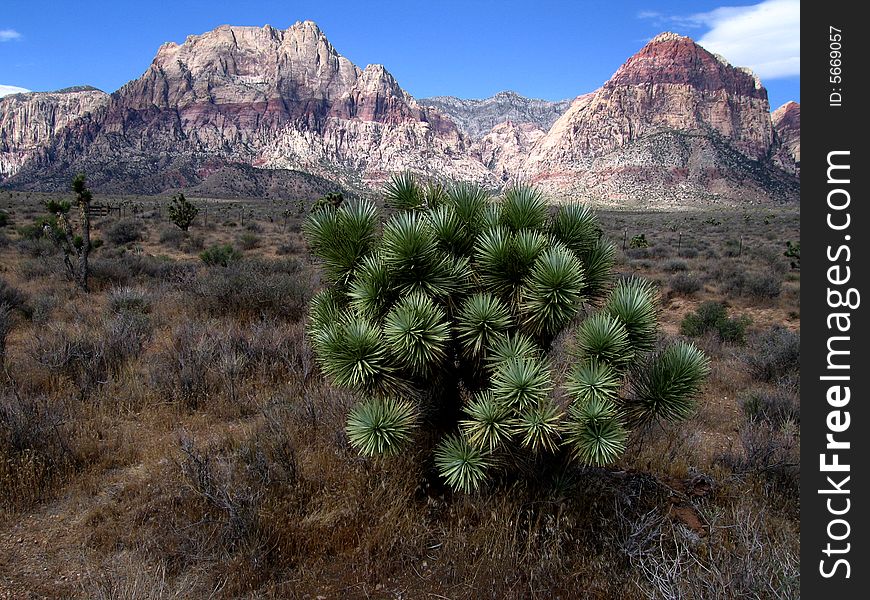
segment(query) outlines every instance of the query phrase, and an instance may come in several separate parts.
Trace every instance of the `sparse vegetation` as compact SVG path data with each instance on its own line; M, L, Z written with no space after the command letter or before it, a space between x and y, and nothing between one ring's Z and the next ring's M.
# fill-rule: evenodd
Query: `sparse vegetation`
M763 213L752 212L753 228L746 228L742 210L661 213L614 211L598 213L604 240L614 241L617 278L640 276L660 282L663 293L673 273L695 274L705 285L692 296L662 294L657 346L679 331L681 321L707 301L726 302L728 319L750 314L745 347L736 348L712 332L695 341L711 358L711 370L695 412L686 424L658 424L626 438L626 452L609 468L546 459L545 437L528 430L512 443L542 444L540 453L519 453L511 470L494 463L477 493L452 493L433 458L439 435L417 414L413 443L389 459L361 457L347 435L348 418L361 399L322 378L305 326L311 296L324 277L309 256L296 214L283 226L284 202L215 202L208 205L209 225L185 237L152 197L106 198L140 220L151 234L130 249L107 244L91 254L91 294L79 294L64 278L63 255L48 237L24 239L17 228L45 216L44 200L64 198L34 192L12 196L6 209L16 219L0 252L2 298L14 298L0 383L0 590L14 597L370 597L525 598L554 593L566 597L642 598L736 596L785 599L799 595L799 277L783 254L783 240L798 239L798 211L785 206L762 228ZM607 396L613 385L590 362L577 371L576 327L588 323L601 306L592 302L548 347L555 406L568 406L572 392ZM498 439L499 408L462 389L463 410L443 425L444 434L464 435L466 420L490 425L475 428L474 449ZM226 267L207 265L188 246L195 237L204 248L232 243L255 222L261 245ZM780 292L775 298L728 292L730 271L779 276ZM624 230L647 232L651 248L621 251ZM93 236L103 236L119 216L93 219ZM726 240L744 236L744 253L727 257ZM161 236L170 227L182 235L178 248ZM540 413L536 430L545 431L549 415ZM662 247L687 265L677 269ZM683 237L668 225L679 218ZM720 224L702 223L711 213Z
M680 329L682 334L691 337L698 337L709 332L714 332L722 342L741 344L745 342L746 329L752 321L746 316L729 318L726 306L719 301L708 301L701 304L696 312L686 315L681 324Z

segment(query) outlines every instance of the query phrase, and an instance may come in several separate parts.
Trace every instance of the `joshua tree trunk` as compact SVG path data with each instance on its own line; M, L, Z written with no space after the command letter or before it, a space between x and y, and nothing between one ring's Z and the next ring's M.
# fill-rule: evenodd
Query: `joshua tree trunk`
M92 195L85 185L85 176L81 174L74 178L72 186L76 196L76 202L80 210L81 230L81 243L77 245L73 229L67 214L58 211L57 216L61 222L65 239L64 258L67 269L79 287L85 292L89 291L88 283L89 273L88 259L91 248L90 231L90 207Z

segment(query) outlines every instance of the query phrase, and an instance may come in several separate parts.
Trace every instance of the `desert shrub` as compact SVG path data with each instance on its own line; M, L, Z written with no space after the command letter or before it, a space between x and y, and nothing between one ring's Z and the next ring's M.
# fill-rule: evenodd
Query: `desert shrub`
M11 220L8 213L2 210L0 210L0 228L2 228L6 227L10 224Z
M750 392L742 401L742 408L748 420L766 423L772 427L779 428L789 421L798 424L800 423L800 404L795 392L786 388L778 387L771 391L763 389L757 389Z
M138 279L185 282L192 278L196 271L196 265L186 262L172 260L165 257L156 257L144 254L125 253L114 257L98 257L91 261L91 271L93 279L100 285L115 287L129 285Z
M729 318L724 304L716 301L708 301L701 304L695 312L687 314L681 323L680 332L684 335L691 337L698 337L710 332L715 332L720 341L741 344L745 342L745 335L746 329L751 322L749 318L745 316Z
M167 211L168 217L170 221L183 231L187 231L198 213L198 208L187 200L182 192L173 196Z
M629 248L634 249L645 248L649 248L649 243L644 234L639 234L634 236L633 236L629 242Z
M300 245L292 241L288 241L279 245L276 250L276 253L281 256L292 255L299 254L302 250Z
M260 244L260 238L257 234L247 231L238 236L237 243L242 250L247 251L257 248Z
M662 268L666 271L672 273L683 272L688 270L688 265L685 260L674 259L665 263Z
M743 290L743 294L753 298L762 299L771 299L779 296L782 288L782 278L779 274L766 272L768 273L752 273L747 275Z
M724 248L724 255L727 257L736 257L741 255L743 251L743 244L742 240L729 239L725 241Z
M407 174L392 178L385 190L385 202L394 212L380 229L378 209L368 201L353 201L314 210L304 227L311 249L322 263L327 286L311 302L309 333L321 370L336 385L363 393L363 399L349 412L347 430L350 443L364 455L395 455L427 429L441 437L433 453L437 470L453 489L468 491L479 487L494 464L509 465L521 472L524 460L559 462L569 457L584 465L613 463L624 451L629 428L657 419L683 421L693 412L695 395L708 371L708 359L692 345L680 341L657 350L657 292L652 284L636 278L624 278L611 287L613 246L603 238L594 215L583 205L569 203L550 213L545 198L532 187L511 187L495 202L481 189L461 183L445 188L422 188ZM598 306L576 329L576 366L564 383L570 402L564 407L553 394L557 384L549 352L554 338L567 329L590 299ZM632 381L627 399L619 399L625 376Z
M665 258L669 258L673 255L672 249L668 246L663 244L659 244L651 248L651 254L653 258L661 259Z
M119 246L143 240L145 235L145 229L144 225L140 219L132 218L125 218L115 222L106 230L105 235L107 240L114 245Z
M251 221L245 224L245 228L247 231L256 234L260 234L263 232L263 228L261 224L256 221Z
M216 344L208 323L195 321L183 323L172 328L169 343L149 357L149 386L167 399L180 402L191 408L196 408L206 401L217 386L211 374L211 369L216 357Z
M703 285L697 275L685 273L678 273L669 279L669 285L672 291L678 294L685 295L690 295L695 293L702 289Z
M109 294L109 306L111 311L115 313L136 312L144 314L149 313L151 309L151 301L150 294L145 290L141 288L135 288L127 286L122 286L111 290Z
M748 297L758 299L770 299L778 297L781 293L782 275L769 270L765 272L748 272L739 266L727 265L718 268L713 272L714 277L722 283L722 288L725 293L733 297Z
M678 254L680 257L689 259L696 258L699 253L697 249L692 247L684 247L680 249Z
M800 242L793 243L790 241L786 241L787 248L783 255L790 259L790 265L791 269L800 270Z
M7 236L5 232L1 231L0 232L0 248L4 248L9 246L11 245L11 241L9 237Z
M60 402L45 397L20 395L14 388L0 393L0 487L0 514L21 509L43 500L54 484L60 482L78 461L64 427L67 417Z
M103 359L109 372L116 374L126 362L140 355L146 342L150 339L152 331L152 324L149 315L136 311L120 312L104 323L101 330L103 350Z
M58 223L57 217L53 215L47 215L39 217L30 224L20 226L16 229L19 235L23 240L33 240L46 239L51 241L60 239L63 234Z
M28 350L31 359L49 373L66 379L78 393L80 398L86 398L100 385L108 380L109 366L106 353L107 347L99 329L89 327L83 322L69 323L51 323L34 331Z
M210 269L202 272L186 287L195 300L194 305L200 310L216 316L227 314L243 318L250 318L265 315L294 321L300 319L312 292L310 277L303 271L298 263L290 262L248 260L231 263L224 269Z
M200 255L200 259L208 266L221 266L225 267L238 260L242 257L241 253L234 248L231 244L225 244L223 245L215 245L203 251Z
M28 295L7 282L4 278L0 277L0 305L5 305L11 310L15 310L29 319L32 315L33 310L30 303L30 299Z
M800 334L780 326L776 326L761 334L755 336L750 345L750 351L745 355L745 359L749 366L752 374L757 380L765 382L782 382L798 375L800 366Z
M165 226L160 229L159 234L159 243L174 249L180 249L187 237L184 230L174 226Z
M13 313L12 309L8 304L0 302L0 367L2 367L4 363L6 354L6 339L13 326Z

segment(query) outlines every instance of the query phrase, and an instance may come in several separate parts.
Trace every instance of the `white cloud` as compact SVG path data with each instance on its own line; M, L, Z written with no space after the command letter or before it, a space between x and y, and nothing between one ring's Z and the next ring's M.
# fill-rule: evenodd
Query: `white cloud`
M683 16L665 16L649 11L639 14L639 18L651 20L658 25L668 23L677 27L694 28L703 27L709 30L696 40L705 48L724 57L732 64L750 68L762 79L772 79L800 75L800 0L765 0L759 4L741 7L721 7L709 12Z
M12 29L0 29L0 42L5 42L10 41L22 39L22 35L18 32Z
M720 8L700 16L704 17L703 22L712 28L697 41L707 49L723 56L732 64L749 67L760 77L768 79L800 75L800 0L767 0L755 6L735 8Z
M0 97L12 94L20 93L29 92L30 90L16 86L6 85L0 84Z

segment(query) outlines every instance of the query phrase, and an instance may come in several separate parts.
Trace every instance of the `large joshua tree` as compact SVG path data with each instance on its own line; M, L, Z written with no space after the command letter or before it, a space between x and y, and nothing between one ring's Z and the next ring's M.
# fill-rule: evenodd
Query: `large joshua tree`
M514 186L495 199L477 187L465 184L420 186L408 173L394 177L385 188L385 202L391 214L384 222L372 202L356 201L316 209L304 226L312 252L321 260L327 285L312 301L308 331L322 371L337 385L358 391L361 399L348 415L347 432L351 443L364 455L392 455L407 447L425 426L441 437L434 451L435 466L453 489L472 491L484 481L490 466L551 456L554 461L572 460L585 465L607 465L623 454L629 430L657 420L682 421L692 414L696 395L708 371L708 358L692 345L679 341L661 348L657 344L657 293L651 284L635 277L612 282L613 246L602 235L592 211L579 204L563 205L551 212L542 193L528 186ZM569 328L577 363L563 381L557 381L548 355L556 335Z

